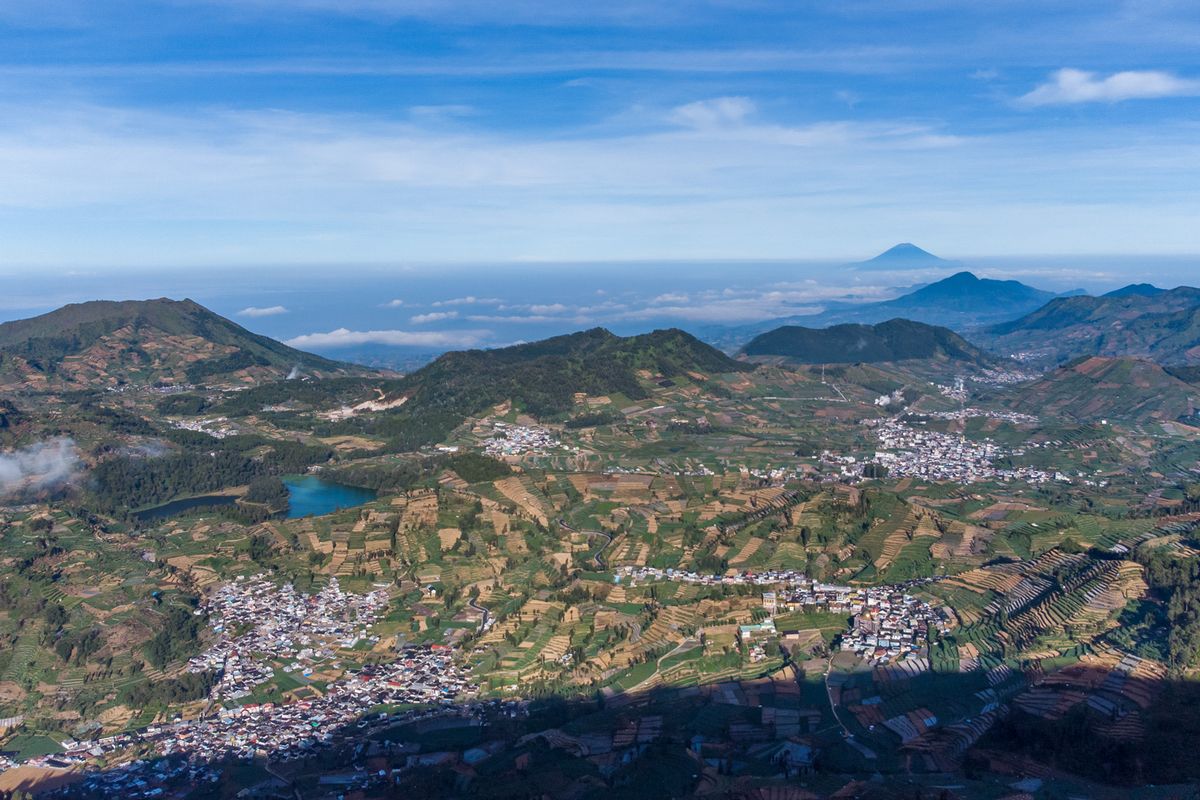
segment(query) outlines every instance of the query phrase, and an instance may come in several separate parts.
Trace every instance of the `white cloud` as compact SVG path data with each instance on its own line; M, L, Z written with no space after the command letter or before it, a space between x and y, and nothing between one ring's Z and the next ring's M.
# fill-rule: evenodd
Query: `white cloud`
M550 304L532 304L527 308L531 313L541 315L550 315L563 314L569 310L567 306L561 303L554 303Z
M447 312L434 312L416 315L410 318L410 323L415 324L424 324L456 318L459 312L453 311Z
M385 308L399 308L404 306L405 302L400 299L393 299L380 305Z
M396 346L415 346L441 348L470 347L478 344L488 336L488 331L426 331L380 330L356 331L340 328L329 332L307 334L295 337L284 342L290 346L302 349L333 349L366 344L378 344Z
M1113 103L1127 100L1200 95L1200 80L1182 78L1164 71L1122 71L1103 77L1094 72L1065 68L1054 72L1049 80L1020 98L1018 102L1026 106L1037 106L1102 102Z
M247 307L237 312L237 316L252 317L252 318L273 316L288 313L288 309L281 305L267 307Z
M497 298L482 298L474 296L465 296L451 299L433 302L431 305L435 307L472 305L500 305L504 300Z
M705 129L739 125L757 110L753 101L746 97L728 96L698 101L678 106L671 111L670 120L686 127Z

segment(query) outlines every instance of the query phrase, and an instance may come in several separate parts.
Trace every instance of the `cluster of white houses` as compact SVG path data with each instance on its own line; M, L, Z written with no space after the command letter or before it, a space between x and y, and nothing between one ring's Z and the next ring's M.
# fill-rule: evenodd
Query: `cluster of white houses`
M887 663L901 659L926 656L930 632L944 632L948 623L941 613L905 590L929 582L933 579L919 579L892 586L857 587L820 583L795 570L775 570L708 575L682 570L624 566L617 570L616 579L630 582L676 581L709 585L749 585L778 587L762 593L762 605L771 617L759 623L740 626L739 634L743 641L753 642L778 633L773 620L776 615L795 611L843 613L851 621L848 629L840 638L840 649L851 651L870 663Z
M485 455L496 457L523 454L529 452L541 452L561 447L561 443L548 429L538 426L530 426L516 425L498 421L493 423L493 435L482 442Z
M840 649L852 652L872 663L887 663L901 658L922 656L927 653L929 633L945 631L946 621L940 613L923 601L903 590L925 581L914 581L901 586L859 587L841 586L810 581L779 592L763 592L763 607L773 615L793 611L819 611L845 614L851 621L850 629L840 637Z
M219 639L204 652L189 661L189 670L195 672L219 670L221 674L213 693L216 699L237 699L251 693L255 686L274 677L274 668L268 661L296 659L283 669L304 673L310 670L313 662L334 657L334 648L351 648L362 639L370 639L369 629L389 603L388 593L381 588L364 595L342 592L335 577L316 595L297 592L292 585L277 586L260 574L247 578L241 577L213 592L196 614L208 614L210 624Z
M436 716L470 717L480 714L481 706L473 700L477 690L454 662L452 648L442 645L407 648L391 664L366 668L349 678L330 684L324 695L311 700L284 704L262 703L222 709L216 715L194 720L180 720L92 741L65 742L66 753L49 757L64 765L81 763L90 758L118 756L138 746L149 747L155 757L179 755L184 761L140 760L126 763L125 768L90 773L88 780L97 786L129 796L153 796L154 788L169 776L159 774L163 769L184 770L186 764L199 765L217 762L228 756L241 758L260 757L279 762L303 757L346 736L362 734L369 729ZM379 708L397 705L409 709L394 717Z
M963 436L923 428L920 420L908 421L902 418L888 418L883 420L871 419L863 422L874 429L881 447L870 461L886 468L888 476L894 478L907 477L964 484L996 479L1021 480L1038 485L1059 477L1054 472L1032 467L997 468L994 463L999 457L1024 455L1024 449L1006 450L990 439L974 440ZM843 465L843 472L851 477L864 475L865 465L850 458ZM944 412L949 415L963 412Z

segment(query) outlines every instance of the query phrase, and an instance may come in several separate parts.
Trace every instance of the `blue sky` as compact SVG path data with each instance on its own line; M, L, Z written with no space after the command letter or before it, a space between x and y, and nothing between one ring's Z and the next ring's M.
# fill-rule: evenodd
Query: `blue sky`
M1200 20L1194 2L1115 2L842 0L838 2L606 2L437 0L165 0L161 2L5 0L0 18L0 271L24 275L74 269L180 269L194 266L550 262L645 259L863 258L899 241L914 241L944 256L1200 254Z

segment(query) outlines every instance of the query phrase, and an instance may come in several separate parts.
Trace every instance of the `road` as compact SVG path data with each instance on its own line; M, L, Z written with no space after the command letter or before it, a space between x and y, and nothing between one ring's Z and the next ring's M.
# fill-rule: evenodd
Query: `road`
M606 567L601 554L611 545L613 537L609 534L601 531L578 530L567 524L561 517L557 522L560 527L570 532L582 534L591 537L599 536L605 539L605 544L598 549L593 555L593 559L597 568L602 570Z
M827 659L827 670L825 674L825 684L828 699L832 713L838 725L842 728L844 737L848 744L869 760L874 760L878 756L872 750L856 740L854 734L842 721L838 713L838 706L833 702L832 689L827 678L833 673L833 653Z
M659 657L656 661L656 665L655 672L650 676L636 685L627 690L627 693L632 693L638 691L646 684L652 681L659 673L661 669L661 664L663 660L673 655L693 649L699 646L698 640L689 638L682 642L670 651Z
M484 632L487 628L490 617L490 613L488 609L477 604L474 599L470 599L468 604L472 608L482 613L482 620L478 629L480 633Z

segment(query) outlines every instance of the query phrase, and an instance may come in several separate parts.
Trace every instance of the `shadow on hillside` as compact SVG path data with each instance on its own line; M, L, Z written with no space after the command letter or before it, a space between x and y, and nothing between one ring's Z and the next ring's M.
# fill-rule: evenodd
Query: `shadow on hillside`
M409 720L372 716L332 731L329 743L283 759L260 753L255 758L189 763L179 756L87 773L89 778L45 796L76 798L178 796L204 800L238 797L316 798L320 797L635 798L666 798L705 794L734 798L825 797L876 774L884 778L846 789L851 797L984 797L988 786L1031 778L1099 798L1135 797L1134 786L1200 783L1200 714L1200 683L1169 680L1154 688L1156 699L1147 707L1103 714L1083 701L1048 720L1013 706L980 738L965 745L950 721L907 743L886 726L861 727L846 706L835 716L815 706L823 682L759 680L683 688L659 688L635 694L533 700L522 704L482 703L449 708L443 716ZM942 704L966 703L980 691L980 674L931 674L909 686L898 680L881 702L914 706L914 699L939 697ZM1179 790L1154 797L1193 797ZM952 780L960 790L935 789Z

